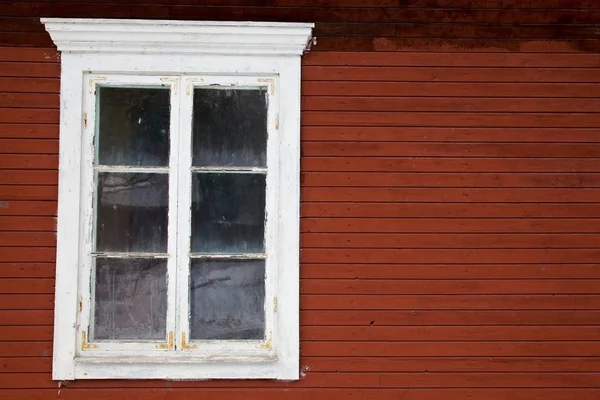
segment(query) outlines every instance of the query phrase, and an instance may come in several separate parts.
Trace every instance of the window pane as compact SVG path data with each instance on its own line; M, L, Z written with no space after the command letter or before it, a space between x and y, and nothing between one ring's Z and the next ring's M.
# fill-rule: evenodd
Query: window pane
M168 174L130 173L109 173L103 172L98 174L98 179L96 237L96 251L131 252L167 252L168 181Z
M191 301L190 338L198 340L207 340L264 339L265 323L265 266L263 260L192 260L191 266L190 289Z
M192 161L194 166L266 166L267 120L267 95L265 89L214 89L203 88L194 90L193 109L193 154Z
M105 259L100 258L96 260L95 285L95 291L94 340L164 340L166 336L166 310L167 306L166 281L167 261L162 259Z
M102 165L154 166L167 166L169 154L170 90L166 88L132 88L98 87L99 125L98 150L98 162Z
M191 252L224 254L228 253L264 253L265 193L265 175L261 174L203 173L194 173L193 178Z

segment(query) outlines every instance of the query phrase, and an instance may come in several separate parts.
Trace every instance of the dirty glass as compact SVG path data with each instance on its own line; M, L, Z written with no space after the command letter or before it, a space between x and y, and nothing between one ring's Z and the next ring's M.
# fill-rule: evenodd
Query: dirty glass
M241 253L264 253L264 236L266 184L264 174L236 173L194 173L192 185L192 208L191 251L198 253L226 254Z
M95 277L95 292L93 340L166 340L166 320L167 298L166 290L167 268L166 259L149 259L133 258L121 259L100 258L96 259Z
M190 336L192 340L243 340L252 339L263 340L265 335L265 265L264 260L192 260L190 280Z
M170 90L166 88L139 88L105 87L100 86L97 90L99 112L98 131L98 161L100 165L149 166L167 166L169 154L170 96Z
M167 252L168 184L168 174L136 173L122 173L98 172L97 188L96 252Z
M192 166L231 166L262 167L266 166L267 122L267 96L266 89L198 88L194 90L193 107L193 118L192 135L193 147Z

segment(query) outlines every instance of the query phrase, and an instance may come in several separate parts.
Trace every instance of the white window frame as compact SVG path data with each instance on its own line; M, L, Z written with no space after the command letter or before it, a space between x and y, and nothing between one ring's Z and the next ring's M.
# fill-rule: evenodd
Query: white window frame
M61 53L61 103L55 316L53 366L53 380L126 378L130 379L161 379L268 378L294 380L299 378L299 216L300 128L300 57L312 42L312 24L233 22L66 19L45 18L41 19ZM190 158L191 138L191 97L194 87L210 84L253 86L266 86L269 94L267 160L266 287L265 303L266 333L264 341L220 341L190 342L186 340L187 324L170 322L187 313L187 284L180 280L168 286L169 299L179 299L179 304L169 301L167 313L167 340L163 343L135 343L89 342L88 330L91 306L90 291L94 185L93 173L95 121L95 91L98 85L163 85L171 88L171 146L170 169L177 168L177 174L171 173L169 180L169 213L176 212L179 218L169 218L169 270L188 271L189 247L182 246L180 236L189 235L189 199L178 202L176 194L182 197L182 184L191 180L190 168L181 168L182 159Z

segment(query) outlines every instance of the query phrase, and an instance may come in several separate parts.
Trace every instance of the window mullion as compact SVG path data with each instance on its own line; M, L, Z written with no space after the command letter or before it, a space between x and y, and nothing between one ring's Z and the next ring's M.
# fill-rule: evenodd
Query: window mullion
M176 337L175 343L178 350L183 350L189 341L189 258L191 223L191 156L192 140L191 136L192 124L192 111L193 107L192 100L192 83L190 79L183 78L181 82L181 88L179 96L179 115L180 123L179 127L178 162L177 168L178 178L178 192L177 245L177 285L176 292L177 300Z
M169 143L170 152L169 157L169 203L168 226L168 254L167 277L167 343L166 350L175 350L175 340L177 313L177 271L178 259L177 252L178 246L177 239L178 201L179 184L178 179L179 149L180 114L178 112L180 100L179 94L180 90L180 78L175 77L173 78L162 78L163 82L167 82L171 84L170 102L171 113Z

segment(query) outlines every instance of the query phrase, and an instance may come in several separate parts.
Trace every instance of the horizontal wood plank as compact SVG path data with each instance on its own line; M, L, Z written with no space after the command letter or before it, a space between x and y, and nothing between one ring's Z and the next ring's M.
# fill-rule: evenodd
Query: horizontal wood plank
M600 249L458 249L379 249L375 251L368 249L325 249L309 248L302 251L300 258L301 262L318 263L364 263L383 264L403 262L407 263L436 264L442 263L457 264L513 263L517 264L528 263L538 264L545 263L595 263L600 255ZM11 261L13 257L18 259L13 261L52 261L54 256L41 251L32 256L18 255L16 251L7 251L5 257ZM561 292L566 289L570 293L586 292L585 285L593 283L582 282L583 286L574 287L566 284L555 289ZM340 289L335 292L340 294L346 287L350 292L355 286L348 282L348 286L340 285ZM531 292L537 292L536 286L528 282ZM334 290L331 286L326 290ZM461 290L469 290L466 286ZM518 293L530 293L526 291Z
M58 171L52 170L4 170L0 176L0 184L17 185L33 185L37 184L46 185L58 185Z
M39 78L58 78L60 75L60 66L56 63L49 63L15 62L4 62L0 61L0 77L16 77Z
M421 82L483 82L487 83L498 82L538 82L543 83L548 82L565 83L569 82L596 83L600 80L598 70L589 68L578 69L574 68L565 69L541 68L521 68L517 69L503 68L417 67L349 67L327 66L305 66L302 70L303 81L358 81Z
M4 263L0 263L0 278L54 278L55 274L55 263L32 263L6 262Z
M476 358L444 358L438 357L428 358L390 357L303 357L300 362L309 371L336 372L376 372L380 371L399 372L461 372L476 371L497 372L553 371L568 372L597 372L600 367L600 359L591 357L571 358L554 358L550 357L536 358L512 357L508 358L496 357ZM39 363L42 364L43 359L39 359Z
M415 296L411 294L375 295L324 295L302 294L301 299L301 310L354 310L358 309L367 310L553 310L564 310L568 309L579 310L595 310L600 309L600 295L566 295L558 294L536 295L469 295L465 294L445 295L423 295ZM527 340L600 340L600 331L595 328L588 329L589 336L578 332L579 327L561 327L556 329L561 332L565 332L563 339L549 339L550 335L554 328L550 326L531 330L539 333L537 337L533 336ZM344 333L345 327L336 330L332 326L330 336L326 332L327 328L320 328L314 331L323 333L332 340L347 340L353 330L349 329ZM510 340L511 336L504 339L495 339L495 333L507 332L517 329L487 329L481 328L481 332L490 332L486 335L479 340ZM392 333L384 339L377 335L377 328L371 332L361 329L355 332L362 332L373 340L394 340ZM473 338L478 337L477 328L470 329ZM382 330L382 334L393 332L396 326L389 330ZM358 338L362 337L360 333L355 333L353 337ZM396 340L404 340L399 335ZM464 340L456 338L446 340ZM526 340L518 339L515 335L514 340ZM413 333L418 330L408 330ZM423 329L423 333L430 331ZM308 340L308 336L301 336Z
M547 279L600 278L600 270L597 263L581 264L563 263L531 264L506 264L501 261L493 264L410 264L400 261L393 264L328 263L301 263L301 277L308 279L381 279L385 280L406 279L450 279L482 280L497 279L529 279L542 280ZM15 276L14 272L6 276ZM30 273L28 269L22 273Z
M307 228L308 232L301 235L301 248L370 248L374 249L391 248L410 248L414 249L425 248L433 249L456 248L480 249L499 248L503 249L520 248L593 248L600 247L600 235L595 233L587 234L578 234L562 232L553 234L525 233L521 230L510 229L510 233L495 234L467 233L443 233L435 229L435 225L424 228L434 231L430 233L413 233L419 229L413 229L411 233L401 233L381 234L380 232L367 234L359 233L312 233L316 228ZM0 232L0 244L7 245L35 245L37 240L43 245L52 245L56 239L51 233L17 233ZM487 227L480 226L479 230L496 230L501 228L497 225L487 225ZM421 225L423 220L417 220ZM395 229L405 229L401 227Z
M538 189L522 189L518 190L499 188L472 189L458 188L302 188L301 195L304 202L378 202L382 203L391 202L396 203L431 202L432 198L436 202L479 203L577 203L596 202L600 201L600 190L594 189L550 189L546 188ZM2 186L0 186L0 193L2 193Z
M591 113L600 112L600 99L591 98L565 99L555 98L551 99L531 98L515 98L465 97L461 98L439 97L396 97L392 95L388 97L378 97L356 96L351 97L333 96L305 96L302 100L302 109L306 111L344 111L403 112L407 111L418 112L502 112L525 113L574 112ZM47 104L50 100L42 99L31 101L16 94L4 99L4 105L12 107L34 107L38 104L52 108L54 104ZM401 139L402 135L396 135L395 139ZM363 138L368 140L368 135L364 134ZM0 93L0 106L3 98ZM526 132L521 130L522 137ZM563 136L569 136L563 131ZM362 130L368 132L367 128ZM482 134L481 138L486 138Z
M362 233L371 234L371 238L364 238L373 242L373 236L382 233L424 233L439 234L460 232L461 233L521 233L556 233L561 232L566 234L583 232L598 233L600 229L600 219L557 219L553 218L541 219L497 219L463 218L431 219L419 218L415 215L411 218L384 218L380 219L370 218L303 218L300 229L304 233L344 233L346 239L357 246L339 246L339 236L330 248L347 247L370 248L366 243L361 245L360 239L365 236L356 237L355 233ZM441 235L439 248L443 248L443 235ZM385 241L390 244L389 239L381 238ZM551 241L552 237L546 237L546 240ZM396 248L393 244L389 248ZM328 247L324 245L318 247Z
M600 150L596 144L581 144L563 143L559 144L547 143L428 143L374 142L365 143L357 141L355 142L304 142L301 147L305 157L320 157L331 156L354 157L370 156L375 157L439 157L443 158L462 157L465 164L469 166L470 158L486 157L495 158L543 158L562 157L599 158ZM51 149L52 140L31 140L33 153L37 147ZM16 143L10 139L0 140L18 152L20 143L30 143L22 141ZM519 169L514 167L510 172L515 172ZM585 163L588 160L581 160Z
M34 247L38 246L45 247L56 247L56 234L53 232L25 232L21 231L17 232L6 232L0 230L0 247L6 246L11 247Z
M305 187L445 187L485 188L532 188L536 187L545 188L592 188L600 186L600 174L588 173L553 174L509 173L466 173L462 174L454 173L361 173L357 172L349 173L339 173L313 172L301 174L301 184ZM57 176L50 172L34 171L15 171L10 171L4 179L0 178L0 183L7 184L24 183L57 184Z
M10 216L0 216L0 231L42 231L55 232L56 228L56 217L45 217L33 216L23 217L22 216ZM8 202L8 208L10 208L11 202Z
M0 216L55 216L57 212L57 201L0 201ZM2 230L1 226L0 230Z
M597 293L597 281L588 279L582 280L573 279L565 280L550 280L530 281L509 279L501 280L464 281L458 280L398 280L394 281L376 280L329 280L310 279L301 281L301 293L310 294L409 294L413 295L438 294L563 294L592 294ZM51 285L39 282L40 290L48 289ZM6 290L14 290L7 286ZM5 286L4 282L0 281Z
M535 143L542 146L557 143L600 143L600 133L597 129L579 128L575 129L565 128L460 128L438 127L405 127L401 128L387 127L330 127L304 126L301 131L301 140L305 142L396 142L436 142L445 143L460 142L464 144L471 143L493 143L497 142L512 143ZM413 98L408 98L407 103L415 100L419 103L432 107L436 100L459 105L468 103L473 105L484 104L486 99L479 98L475 99ZM328 109L326 104L336 104L325 101L335 99L350 104L355 98L324 97L322 102L317 98L312 98L306 101L323 103L323 109ZM388 98L375 99L371 98L365 98L376 107L380 107ZM570 104L570 100L564 100L550 99L549 101L565 102ZM586 104L588 100L593 104L595 100L588 99L582 99ZM499 100L509 104L513 99ZM404 98L390 98L394 100L404 101ZM518 99L518 101L529 101L526 99ZM30 137L25 132L23 137Z
M26 201L31 200L56 201L58 196L58 190L57 186L34 186L12 185L0 185L0 198L3 198L5 202L10 202L14 200L20 201L24 200Z
M335 201L328 203L324 202L302 203L301 208L301 217L305 220L309 218L457 218L555 218L595 218L600 217L600 204L590 203L576 203L570 204L560 203L520 204L508 203L475 203L471 204L457 203L360 203ZM518 234L523 232L516 231L513 233Z
M59 110L55 109L34 109L12 108L0 108L0 124L6 123L11 124L20 124L24 123L39 124L59 124Z
M301 171L306 172L331 172L335 171L374 172L485 172L596 172L600 170L600 159L592 158L582 158L567 156L559 158L522 156L518 154L525 149L511 146L503 149L511 154L502 153L495 157L466 157L466 152L460 153L459 148L466 149L465 145L453 149L458 154L449 158L445 152L450 152L453 148L451 144L442 145L442 148L430 147L424 145L420 147L421 155L417 154L410 156L393 156L389 157L372 155L362 156L352 156L343 153L348 150L366 153L373 150L369 144L362 143L367 150L361 150L359 145L352 147L345 146L329 148L321 148L315 145L311 150L318 152L329 152L337 154L330 156L308 156L305 152L301 162ZM403 147L398 146L398 151L411 151L410 144ZM386 151L384 145L374 147L379 151ZM477 147L468 147L472 152ZM478 148L481 152L485 148ZM543 148L542 144L537 148ZM418 152L417 148L413 149Z
M3 154L0 158L0 168L5 169L30 169L41 170L45 169L56 170L58 169L58 154L38 154L34 155L26 154Z
M4 93L0 92L0 108L14 108L18 107L27 108L34 108L57 109L59 108L59 98L58 94L32 93Z
M593 68L600 67L600 55L591 53L557 54L516 53L512 54L482 53L477 53L464 51L444 52L375 52L371 53L342 51L318 52L310 52L301 58L304 66L365 66L398 67L405 66L418 67L495 67L516 68L520 67L571 68L575 66L582 68Z
M0 294L0 309L5 310L54 310L54 294L12 294ZM26 336L22 335L11 339L8 332L13 332L13 327L9 327L5 328L0 328L0 333L5 331L6 335L0 335L0 340L26 340ZM51 333L50 334L50 338L32 334L30 340L52 340ZM28 330L34 332L36 332L34 328ZM44 330L45 333L48 330Z
M512 127L533 128L538 127L593 128L600 127L600 114L592 113L564 114L550 113L524 113L520 114L506 113L467 113L463 112L447 113L422 112L418 113L406 112L332 112L324 111L305 111L302 116L302 125L307 126L415 126L434 127L438 126L447 127ZM27 117L18 113L9 117L2 114L0 109L0 121L13 122L26 121ZM47 115L38 116L34 119L39 122L51 122L52 114L48 111Z
M29 77L25 78L5 77L0 77L0 87L2 92L19 93L32 93L36 94L40 93L59 94L59 78L33 78Z
M569 84L559 83L499 83L473 82L468 84L447 82L361 82L307 81L302 83L302 92L304 96L352 96L387 97L391 96L418 97L499 97L522 98L562 98L566 97L597 98L598 94L596 84L584 83L573 83Z
M59 52L54 47L42 48L5 47L0 47L0 60L4 62L38 62L57 63L59 60ZM0 24L6 27L8 23L19 24L41 32L44 28L38 18L29 18L25 19L21 18L10 18L2 17ZM25 31L25 29L20 29L17 31Z

